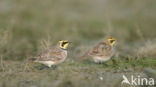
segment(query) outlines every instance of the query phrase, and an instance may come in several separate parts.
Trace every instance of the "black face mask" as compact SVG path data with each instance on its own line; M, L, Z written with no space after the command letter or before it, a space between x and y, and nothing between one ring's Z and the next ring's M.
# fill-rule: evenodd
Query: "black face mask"
M62 45L62 47L65 47L63 46L69 42L63 42Z
M116 40L111 40L110 43L112 43Z

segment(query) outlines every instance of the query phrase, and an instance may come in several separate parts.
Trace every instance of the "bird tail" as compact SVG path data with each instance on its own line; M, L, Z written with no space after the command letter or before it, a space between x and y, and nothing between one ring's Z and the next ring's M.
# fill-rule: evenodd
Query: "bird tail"
M86 53L79 58L83 59L87 59L88 55L88 52L87 51Z

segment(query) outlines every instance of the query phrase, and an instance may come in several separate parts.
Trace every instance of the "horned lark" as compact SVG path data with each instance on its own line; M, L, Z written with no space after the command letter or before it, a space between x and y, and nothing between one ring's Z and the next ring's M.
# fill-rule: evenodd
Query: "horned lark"
M94 61L94 62L98 63L102 63L107 61L110 60L114 53L114 49L116 42L115 38L111 37L107 37L104 41L100 42L97 44L86 53L83 57L87 57L87 56L91 57Z
M37 62L43 64L47 65L45 66L51 67L52 65L56 65L63 62L66 58L67 56L67 48L69 44L69 42L65 40L63 40L59 41L59 42L55 47L51 47L51 48L45 51L36 57L35 56L32 60L34 61L32 62Z

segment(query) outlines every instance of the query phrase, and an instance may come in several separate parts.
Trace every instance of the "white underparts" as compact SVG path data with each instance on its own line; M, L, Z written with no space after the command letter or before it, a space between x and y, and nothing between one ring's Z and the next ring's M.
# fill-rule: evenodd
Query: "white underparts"
M56 63L52 61L37 61L40 63L47 65L49 67L50 67Z
M97 57L93 57L93 60L97 63L102 62L106 62L111 59L109 58L111 57L105 58Z

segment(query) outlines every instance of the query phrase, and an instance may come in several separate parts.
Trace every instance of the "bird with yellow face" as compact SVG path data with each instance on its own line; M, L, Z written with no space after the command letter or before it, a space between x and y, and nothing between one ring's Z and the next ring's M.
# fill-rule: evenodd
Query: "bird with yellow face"
M49 67L54 66L52 65L56 65L63 62L66 58L67 56L67 50L69 43L67 40L62 40L60 41L59 41L57 45L53 47L52 47L40 54L36 57L35 57L32 59L34 63L35 62L40 63L45 65Z
M100 42L94 46L93 45L93 49L92 47L88 52L84 54L85 55L81 57L88 57L94 60L94 62L99 63L101 63L109 61L113 55L115 50L114 50L116 45L116 41L115 38L111 37L107 37L104 41Z

